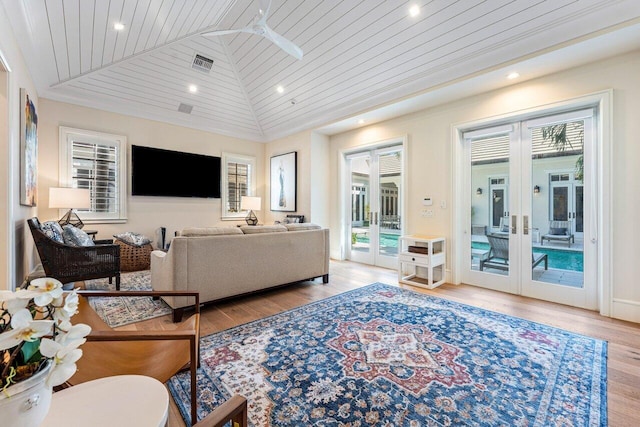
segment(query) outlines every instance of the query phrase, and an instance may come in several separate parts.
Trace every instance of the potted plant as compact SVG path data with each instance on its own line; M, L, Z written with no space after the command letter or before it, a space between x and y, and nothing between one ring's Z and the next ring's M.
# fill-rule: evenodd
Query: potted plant
M3 426L39 426L46 415L51 400L52 388L67 381L76 372L76 362L83 353L78 347L84 343L91 329L88 325L82 324L73 325L70 319L77 312L78 298L75 290L65 294L60 281L50 278L40 278L32 281L27 288L14 291L0 291L0 410L3 420Z

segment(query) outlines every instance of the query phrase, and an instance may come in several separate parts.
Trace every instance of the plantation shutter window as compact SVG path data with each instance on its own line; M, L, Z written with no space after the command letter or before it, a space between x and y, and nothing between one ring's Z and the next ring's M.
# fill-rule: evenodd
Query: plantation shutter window
M235 220L246 217L246 211L242 211L240 207L241 196L253 196L256 188L256 179L255 158L253 157L227 153L223 153L222 158L222 215L222 219Z
M72 188L90 189L91 199L91 208L83 212L106 213L114 213L118 211L118 195L119 189L117 184L118 174L117 165L118 147L96 143L90 143L79 140L72 140Z
M125 164L126 137L122 136L69 128L60 128L61 149L60 160L60 186L86 189L90 190L91 208L78 210L83 220L98 222L120 222L126 219L126 171Z

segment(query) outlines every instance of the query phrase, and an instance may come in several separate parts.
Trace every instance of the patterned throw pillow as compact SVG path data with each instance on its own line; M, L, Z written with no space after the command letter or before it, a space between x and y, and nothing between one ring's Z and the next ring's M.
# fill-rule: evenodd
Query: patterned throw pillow
M95 244L93 240L87 233L80 229L69 224L63 227L63 234L64 243L70 246L94 246Z
M47 221L42 223L40 227L43 232L50 238L55 241L61 243L65 243L63 237L63 231L61 225L56 221Z
M120 241L134 246L143 246L151 243L152 241L147 237L141 234L130 232L126 232L112 236Z

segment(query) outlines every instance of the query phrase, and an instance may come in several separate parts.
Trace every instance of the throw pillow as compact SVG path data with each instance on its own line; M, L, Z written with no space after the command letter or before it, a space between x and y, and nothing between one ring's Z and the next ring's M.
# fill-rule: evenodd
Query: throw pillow
M567 228L551 228L550 230L550 234L553 235L566 235L567 233Z
M240 227L244 234L256 234L265 233L282 232L286 232L287 228L282 225L276 225L254 226L249 226L248 225Z
M509 225L507 224L503 224L500 230L502 232L509 232Z
M153 241L144 235L136 233L130 232L126 232L112 236L120 241L128 244L134 246L143 246L151 243Z
M64 243L63 232L62 228L57 221L47 221L42 223L40 228L48 237L55 241L59 243Z
M94 246L95 244L93 240L87 233L80 229L69 224L63 227L63 234L64 243L70 246Z

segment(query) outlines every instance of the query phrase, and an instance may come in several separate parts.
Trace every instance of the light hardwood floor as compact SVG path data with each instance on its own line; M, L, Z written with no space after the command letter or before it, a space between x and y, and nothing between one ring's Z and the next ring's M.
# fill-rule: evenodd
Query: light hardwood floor
M407 288L459 302L531 320L608 341L607 383L608 413L609 427L640 426L640 325L603 317L595 312L493 291L471 286L445 284L434 290L429 290L402 285ZM207 305L202 309L201 334L206 335L340 293L375 282L398 285L396 271L362 265L357 263L332 261L330 268L330 282L324 286L320 281L302 283L218 304ZM120 328L124 330L131 329L170 329L174 328L169 315ZM174 402L170 399L169 427L176 427L185 425Z

